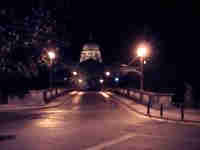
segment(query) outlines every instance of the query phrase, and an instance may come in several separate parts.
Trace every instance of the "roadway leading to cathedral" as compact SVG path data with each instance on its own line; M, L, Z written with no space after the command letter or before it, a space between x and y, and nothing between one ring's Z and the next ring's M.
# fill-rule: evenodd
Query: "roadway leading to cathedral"
M13 135L17 137L0 141L1 150L15 149L26 150L56 150L107 150L105 149L114 150L131 150L136 149L145 150L149 149L158 150L172 150L170 149L196 150L200 149L200 127L189 125L183 125L171 123L167 123L149 119L139 116L134 112L129 111L125 106L121 106L111 100L115 101L118 99L112 99L110 96L103 92L72 92L66 98L65 104L56 108L33 111L27 111L15 113L0 113L1 122L0 135Z

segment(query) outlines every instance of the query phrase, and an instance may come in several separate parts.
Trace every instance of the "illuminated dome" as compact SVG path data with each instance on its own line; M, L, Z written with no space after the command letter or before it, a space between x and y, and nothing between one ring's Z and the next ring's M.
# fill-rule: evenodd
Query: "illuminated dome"
M102 62L101 54L100 50L100 46L98 44L94 43L86 43L85 45L84 43L81 54L80 61L81 62L91 59L96 60L94 61Z
M101 63L102 61L101 55L100 46L94 42L93 41L92 34L90 34L89 42L83 45L80 57L80 62L84 62L84 61L92 59L93 60L97 61Z
M94 43L87 43L85 44L84 44L82 49L85 51L91 50L95 50L99 51L100 50L100 46L98 44Z

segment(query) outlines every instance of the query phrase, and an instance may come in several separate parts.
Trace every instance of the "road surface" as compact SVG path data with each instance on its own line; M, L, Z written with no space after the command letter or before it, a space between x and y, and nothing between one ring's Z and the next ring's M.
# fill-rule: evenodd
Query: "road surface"
M171 150L176 149L189 150L200 150L200 126L194 125L188 125L172 123L168 123L147 118L145 118L130 110L121 104L117 103L118 99L116 99L104 92L77 92L75 91L66 96L66 100L64 104L56 108L52 108L39 110L18 112L4 112L0 113L0 150L78 150Z

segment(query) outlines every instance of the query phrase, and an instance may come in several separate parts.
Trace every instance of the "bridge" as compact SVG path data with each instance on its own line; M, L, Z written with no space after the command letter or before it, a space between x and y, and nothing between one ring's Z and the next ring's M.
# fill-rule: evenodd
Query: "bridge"
M1 150L12 149L30 150L33 149L55 149L64 150L68 149L73 150L73 149L88 150L99 150L103 149L118 150L125 149L123 150L138 149L162 149L166 150L171 149L177 149L181 147L184 149L196 149L199 145L199 126L162 121L145 117L134 111L124 104L126 100L122 97L110 92L102 91L96 92L76 91L66 92L63 96L57 98L56 101L60 101L60 104L55 107L47 107L44 109L17 110L8 112L0 112L0 120L1 124L0 133Z

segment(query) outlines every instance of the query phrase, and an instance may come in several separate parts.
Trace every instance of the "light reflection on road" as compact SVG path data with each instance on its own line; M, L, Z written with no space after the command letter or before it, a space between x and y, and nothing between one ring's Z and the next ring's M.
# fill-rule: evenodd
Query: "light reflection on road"
M52 150L57 149L61 150L72 149L95 150L106 149L113 150L124 149L177 149L182 145L183 149L199 149L199 128L191 126L190 127L179 125L163 123L149 119L145 119L128 108L124 105L119 104L116 96L109 92L83 92L77 91L72 93L72 96L65 96L66 101L63 105L58 107L28 112L24 112L20 114L13 114L16 115L21 115L18 122L4 123L0 130L9 132L16 133L16 140L1 142L1 149L18 149L22 150L31 149L29 150L38 149L45 149ZM173 147L163 147L163 145L170 145ZM187 137L191 137L188 140Z
M70 112L69 110L65 110L58 108L56 109L44 111L49 114L44 118L43 119L35 120L36 127L37 126L47 128L55 128L61 126L63 123L63 121L58 119L57 117L61 118L60 117L60 113L65 113L65 115L68 111ZM73 91L75 92L71 92L70 95L74 95L72 103L74 106L73 105L73 110L79 109L80 106L77 104L81 104L80 103L81 98L84 93L85 92L81 92Z
M74 95L78 93L77 91L72 91L74 92L69 93L69 95Z
M73 99L72 103L75 104L79 104L82 96L84 93L85 92L78 92L77 94Z
M85 93L83 92L78 92L78 95L83 95Z
M109 98L110 96L104 92L99 92L100 94L106 98Z
M36 121L36 125L40 127L50 128L54 128L59 126L62 122L61 121L49 118L45 118L47 119L38 120Z

